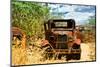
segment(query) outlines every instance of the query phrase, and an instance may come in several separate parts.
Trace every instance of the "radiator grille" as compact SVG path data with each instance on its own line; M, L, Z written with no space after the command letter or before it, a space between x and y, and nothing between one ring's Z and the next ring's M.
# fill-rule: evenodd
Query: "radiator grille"
M57 36L56 47L58 49L66 49L67 47L67 35L59 35Z

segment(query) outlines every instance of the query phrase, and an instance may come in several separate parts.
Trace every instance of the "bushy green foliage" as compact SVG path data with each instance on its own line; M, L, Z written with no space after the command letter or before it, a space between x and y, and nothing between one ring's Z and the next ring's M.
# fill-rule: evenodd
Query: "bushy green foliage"
M11 9L12 13L12 26L21 28L26 34L26 35L33 36L38 36L36 35L42 36L43 32L43 22L47 19L44 19L48 17L50 12L49 13L49 8L46 6L42 5L42 3L38 3L28 2L13 1L12 1L11 5L12 3L12 11Z
M96 20L95 16L91 16L88 20L88 25L95 25L96 24Z
M91 18L90 20L89 18L89 24L91 25L95 25L96 21L95 23L95 18Z

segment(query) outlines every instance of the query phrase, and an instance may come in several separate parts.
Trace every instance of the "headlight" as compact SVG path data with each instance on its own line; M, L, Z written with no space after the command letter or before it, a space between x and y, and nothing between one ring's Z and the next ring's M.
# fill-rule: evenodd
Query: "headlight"
M50 40L55 40L55 37L54 36L50 36Z
M72 36L68 36L68 41L73 41L74 40Z

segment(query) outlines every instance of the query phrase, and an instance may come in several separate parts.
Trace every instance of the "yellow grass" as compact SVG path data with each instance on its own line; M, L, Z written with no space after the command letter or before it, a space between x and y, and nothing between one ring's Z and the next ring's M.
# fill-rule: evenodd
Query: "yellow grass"
M89 43L85 44L81 44L82 52L81 60L74 60L66 61L66 58L64 57L63 56L61 60L56 59L56 60L53 58L49 60L50 59L46 59L45 61L44 57L45 59L45 54L44 53L45 49L41 49L37 47L31 47L33 46L28 47L25 49L17 47L12 46L12 65L21 65L36 64L42 64L55 63L68 62L72 62L87 61L91 61L95 60L95 44L93 43Z

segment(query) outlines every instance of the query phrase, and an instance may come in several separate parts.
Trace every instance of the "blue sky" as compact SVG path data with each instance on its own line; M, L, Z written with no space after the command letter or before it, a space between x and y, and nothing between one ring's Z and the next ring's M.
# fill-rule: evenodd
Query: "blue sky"
M65 19L75 19L76 23L79 24L83 24L89 21L87 20L92 16L96 17L95 16L95 6L91 6L77 5L67 5L55 4L57 5L53 4L50 4L51 9L54 9L50 11L53 12L61 12L65 13L63 17ZM56 8L58 9L55 9Z

